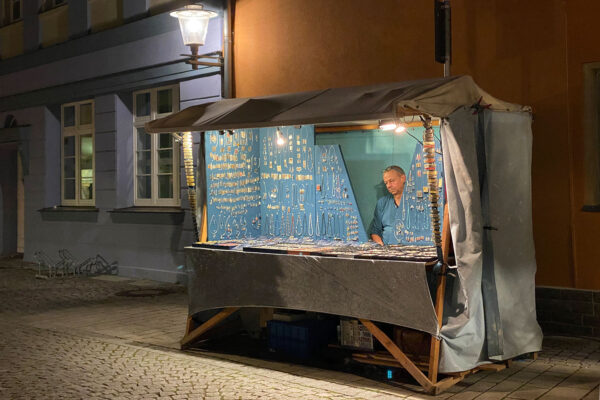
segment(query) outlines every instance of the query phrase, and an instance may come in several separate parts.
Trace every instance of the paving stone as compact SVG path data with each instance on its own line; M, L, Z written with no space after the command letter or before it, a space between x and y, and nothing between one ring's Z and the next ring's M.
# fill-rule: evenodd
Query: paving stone
M544 338L544 350L537 361L523 360L513 362L512 367L498 373L484 372L473 375L441 395L434 397L418 393L419 388L411 384L402 384L400 388L348 374L311 368L299 365L200 352L180 352L177 344L182 335L187 315L187 296L184 288L174 285L145 281L72 277L44 280L33 279L34 272L20 267L6 267L0 262L0 399L37 398L51 399L68 398L150 399L154 398L191 399L213 398L224 399L325 399L396 398L419 399L497 399L505 397L524 399L546 390L548 398L573 398L598 399L596 377L600 375L600 342L578 338L548 337ZM153 298L127 298L114 294L137 287L150 288L168 288L170 294Z
M534 386L526 384L508 395L508 398L515 399L520 399L525 400L536 399L540 397L544 394L550 389L546 388L541 388Z

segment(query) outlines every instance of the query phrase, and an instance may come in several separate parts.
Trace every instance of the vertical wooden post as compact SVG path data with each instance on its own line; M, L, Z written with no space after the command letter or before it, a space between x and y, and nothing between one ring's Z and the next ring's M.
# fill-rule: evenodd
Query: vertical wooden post
M196 190L195 177L193 165L193 145L191 132L184 132L182 136L184 168L187 186L188 198L192 214L193 225L195 237L195 241L199 239L199 233L196 215L196 209L197 205L196 198Z
M440 232L439 197L438 180L436 165L435 141L431 118L429 115L421 118L425 130L423 134L424 168L428 179L430 204L431 210L431 220L434 243L438 252L438 260L441 264L437 286L435 304L435 309L438 321L438 327L441 328L443 315L443 305L446 281L446 270L450 236L449 231L447 209L447 202L444 209L443 233ZM440 340L432 335L430 348L429 369L429 379L434 385L437 381L439 361L439 356Z
M437 317L438 327L441 328L443 319L443 306L445 294L446 280L446 272L451 241L451 236L449 223L448 208L447 202L445 203L443 216L442 243L443 262L437 282L436 296L434 306ZM430 348L429 371L428 377L434 385L437 381L438 370L439 364L440 340L432 335Z

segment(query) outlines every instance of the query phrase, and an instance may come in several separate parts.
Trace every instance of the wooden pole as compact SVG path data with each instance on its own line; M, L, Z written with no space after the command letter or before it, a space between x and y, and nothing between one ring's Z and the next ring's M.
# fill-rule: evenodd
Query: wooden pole
M435 303L434 305L437 318L438 327L441 329L443 320L443 306L445 294L446 280L446 273L449 251L451 243L451 238L447 202L444 207L444 217L442 235L442 244L443 262L438 276ZM429 371L429 379L435 384L437 381L441 340L433 336L432 336L430 348Z
M217 325L229 316L235 312L240 308L238 307L229 307L224 309L217 314L212 317L201 325L190 332L186 332L186 334L182 340L181 338L181 347L184 348L190 345L194 341L198 339L202 335ZM188 330L191 326L190 320L188 321Z
M184 132L182 136L183 150L184 167L187 185L188 199L192 213L193 227L194 229L195 241L199 240L198 222L196 216L196 209L197 205L196 196L196 190L195 177L193 163L193 144L191 132Z

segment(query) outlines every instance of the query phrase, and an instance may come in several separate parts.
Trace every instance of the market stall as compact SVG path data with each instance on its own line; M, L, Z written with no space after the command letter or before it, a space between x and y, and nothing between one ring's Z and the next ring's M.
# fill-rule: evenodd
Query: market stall
M346 88L245 99L231 99L192 107L145 125L149 133L202 131L197 173L198 187L194 190L193 174L188 182L198 201L196 208L199 243L186 249L190 300L188 327L182 345L191 343L241 307L271 307L313 311L358 319L388 351L390 356L356 355L356 360L403 367L429 392L438 393L477 369L502 366L494 363L541 350L542 334L536 321L534 290L535 263L531 221L530 165L531 159L531 116L529 108L499 101L481 90L469 76ZM407 155L406 214L393 230L398 244L379 248L367 242L368 228L359 205L362 196L355 188L341 146L315 143L315 132L376 132L385 121L418 128L422 136ZM378 327L378 322L411 328L431 335L431 344L425 364L407 357L398 344ZM195 327L191 316L208 309L223 309L203 324ZM438 278L432 295L427 276ZM438 381L438 372L450 375Z

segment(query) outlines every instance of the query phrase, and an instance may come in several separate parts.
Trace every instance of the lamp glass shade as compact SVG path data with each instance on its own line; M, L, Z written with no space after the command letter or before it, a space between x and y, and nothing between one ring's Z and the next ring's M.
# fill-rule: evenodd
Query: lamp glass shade
M183 40L185 45L204 45L206 37L209 20L218 15L215 12L204 10L201 5L190 5L172 12L169 14L173 17L178 18Z

